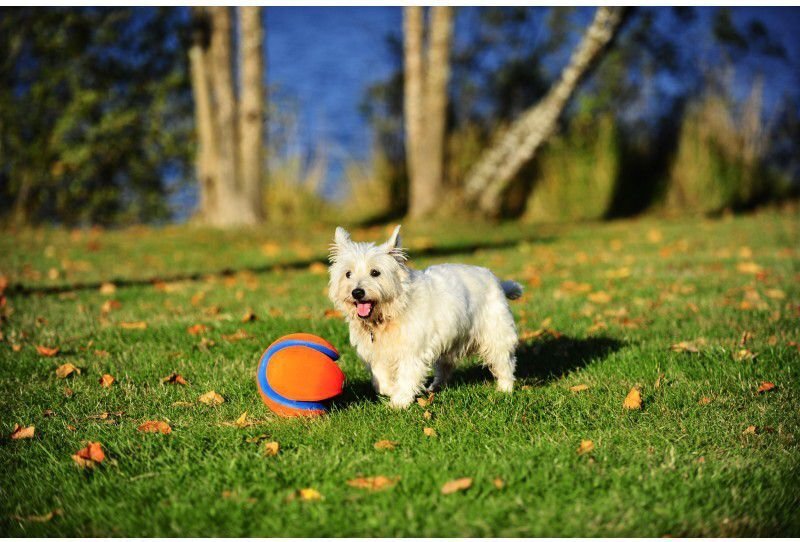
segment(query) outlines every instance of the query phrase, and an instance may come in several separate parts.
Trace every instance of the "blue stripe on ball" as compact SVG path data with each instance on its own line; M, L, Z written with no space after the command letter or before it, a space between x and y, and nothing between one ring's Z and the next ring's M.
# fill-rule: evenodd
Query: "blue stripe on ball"
M301 346L313 349L324 354L335 361L340 357L336 352L329 349L324 346L311 342L299 340L287 340L274 345L268 349L262 356L259 365L257 378L259 387L264 394L272 400L284 406L304 410L327 410L323 403L304 401L297 401L288 399L280 395L272 389L267 380L267 365L271 356L282 349L293 346Z

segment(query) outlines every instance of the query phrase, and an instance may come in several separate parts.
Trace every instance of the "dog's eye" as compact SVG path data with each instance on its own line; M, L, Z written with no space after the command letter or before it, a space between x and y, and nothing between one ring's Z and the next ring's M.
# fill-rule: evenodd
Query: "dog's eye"
M349 271L348 270L345 274L346 278L348 278L348 280L351 276L351 272Z
M374 269L372 269L370 273L371 276L373 277L377 277L381 274L378 270Z

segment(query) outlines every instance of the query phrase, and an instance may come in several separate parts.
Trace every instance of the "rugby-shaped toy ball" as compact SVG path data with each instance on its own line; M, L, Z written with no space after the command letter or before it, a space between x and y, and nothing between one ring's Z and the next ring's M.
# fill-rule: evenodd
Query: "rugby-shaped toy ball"
M323 338L307 333L293 333L280 338L271 344L262 355L258 366L257 383L260 394L264 402L273 412L284 417L307 416L316 416L326 413L328 409L324 401L330 400L341 393L344 385L345 377L337 363L339 354L335 347Z

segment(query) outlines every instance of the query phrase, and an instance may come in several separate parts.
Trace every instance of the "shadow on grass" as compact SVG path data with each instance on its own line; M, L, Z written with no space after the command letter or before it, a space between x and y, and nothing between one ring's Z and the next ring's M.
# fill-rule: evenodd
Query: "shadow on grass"
M517 348L517 361L516 376L518 380L527 380L529 384L544 385L565 375L602 359L623 347L624 342L608 337L594 337L583 339L577 339L562 335L558 337L550 337L522 344ZM451 385L486 381L492 378L488 370L481 365L475 365L463 370L457 370L452 377Z
M225 268L214 271L200 272L180 273L168 276L159 276L137 279L115 279L58 285L31 286L22 284L13 284L8 286L6 292L19 295L50 294L56 294L65 292L98 289L104 283L111 283L118 287L143 286L150 284L189 281L198 281L210 276L230 276L239 272L266 273L279 269L286 270L296 270L305 269L316 263L328 264L327 256L290 261L278 261L256 266L245 266L237 269ZM421 257L432 257L465 254L471 254L481 250L509 248L523 242L536 243L549 243L553 241L554 237L534 236L485 242L436 246L408 251L410 258Z

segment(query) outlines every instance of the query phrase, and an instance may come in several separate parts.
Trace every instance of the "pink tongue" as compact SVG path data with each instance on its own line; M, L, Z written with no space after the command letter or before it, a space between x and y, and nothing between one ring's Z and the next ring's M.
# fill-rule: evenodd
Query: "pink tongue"
M372 309L372 303L366 302L368 303L357 303L357 312L359 316L364 317L369 316Z

